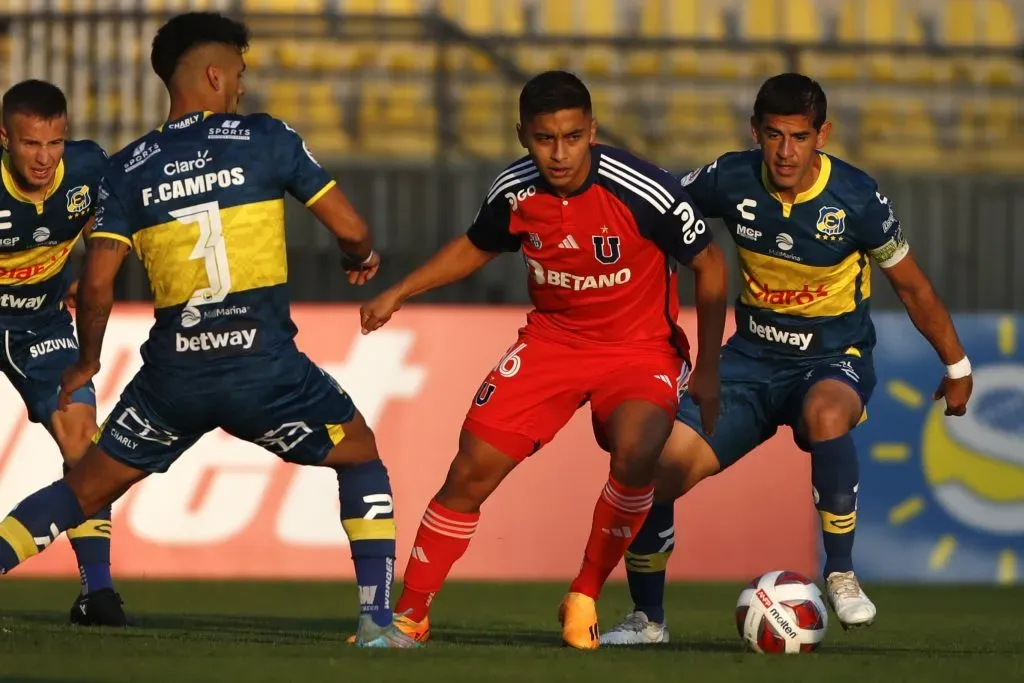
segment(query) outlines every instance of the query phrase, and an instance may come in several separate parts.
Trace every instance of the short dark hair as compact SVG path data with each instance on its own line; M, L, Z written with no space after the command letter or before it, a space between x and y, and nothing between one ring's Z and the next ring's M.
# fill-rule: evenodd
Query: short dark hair
M827 101L825 93L819 83L807 76L797 73L783 73L767 79L760 88L755 99L753 116L759 126L767 115L806 115L816 130L821 128L827 117Z
M153 69L165 84L169 84L183 55L197 46L214 43L237 47L241 53L248 49L250 36L248 27L244 23L215 12L191 12L178 15L167 21L158 31L153 40L151 54L151 62Z
M2 99L2 115L5 122L12 114L21 114L51 120L67 114L67 103L65 95L59 87L46 81L32 79L19 82L5 92Z
M591 96L586 86L577 76L566 71L555 70L541 73L526 83L521 92L519 102L520 123L525 123L540 114L548 114L567 109L581 108L588 115L592 110Z

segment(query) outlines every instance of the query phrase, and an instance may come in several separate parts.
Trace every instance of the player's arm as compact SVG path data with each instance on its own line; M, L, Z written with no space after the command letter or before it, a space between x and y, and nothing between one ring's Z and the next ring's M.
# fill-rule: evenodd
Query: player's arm
M71 282L64 297L64 303L67 308L72 309L76 308L77 302L77 293L79 281L77 279ZM92 232L95 221L95 216L91 216L83 228L81 234L83 241L87 242ZM83 256L82 263L82 270L84 270L84 265L85 259Z
M425 292L463 280L478 270L501 253L477 247L469 235L461 235L448 243L432 256L429 260L398 283L397 287L400 303Z
M86 243L86 257L77 292L76 322L79 344L79 360L66 370L62 379L59 403L62 409L66 408L72 394L83 386L99 371L103 339L113 305L115 279L131 247L131 226L122 203L104 180L100 186L94 222Z
M343 255L342 262L351 284L363 284L375 275L380 265L379 256L372 247L372 238L367 224L356 211L335 181L320 165L296 131L282 121L267 116L275 167L286 190L305 205L336 238Z
M368 226L337 185L333 184L313 203L309 205L311 211L335 236L343 255L342 264L348 274L349 283L362 284L375 275L380 263L379 256L372 246L372 239Z
M681 185L673 183L671 191L673 198L672 209L662 213L647 213L648 236L668 255L693 272L695 279L695 299L698 329L697 333L698 353L688 389L701 410L702 426L706 434L713 433L719 410L719 357L724 332L727 307L727 277L725 260L721 251L714 243L704 216L695 206L693 200Z
M865 216L865 246L893 287L914 325L935 350L947 371L933 397L937 400L945 396L947 403L946 415L963 415L973 387L970 362L959 338L948 310L936 292L930 280L917 263L887 200L881 196L877 206L872 202Z
M481 268L502 252L519 250L520 240L509 232L510 211L502 196L490 203L485 201L467 233L452 240L420 267L361 308L362 333L368 333L384 325L407 299L423 293L462 280Z

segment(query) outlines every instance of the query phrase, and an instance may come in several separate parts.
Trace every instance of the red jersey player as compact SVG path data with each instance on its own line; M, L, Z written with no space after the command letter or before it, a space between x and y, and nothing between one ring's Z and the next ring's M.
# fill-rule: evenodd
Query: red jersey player
M555 70L534 77L520 93L519 141L530 153L498 174L467 234L454 240L408 277L361 308L364 334L381 327L409 297L465 278L502 252L524 250L533 307L516 341L482 383L463 424L458 451L442 487L427 507L416 537L393 627L379 636L378 647L410 647L429 637L428 606L455 562L464 553L477 526L480 506L517 464L549 442L583 404L590 402L600 436L611 445L610 477L598 500L582 567L560 609L563 642L587 650L599 646L595 599L647 514L652 501L654 465L672 427L680 390L689 375L689 348L677 321L676 262L695 271L700 354L688 384L710 429L718 412L718 360L726 309L726 267L707 226L678 182L667 172L618 149L596 144L589 91L576 76Z

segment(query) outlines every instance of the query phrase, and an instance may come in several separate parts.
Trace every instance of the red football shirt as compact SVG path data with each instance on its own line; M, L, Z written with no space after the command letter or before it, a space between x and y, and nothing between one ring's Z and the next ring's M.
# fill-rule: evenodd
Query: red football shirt
M593 146L590 174L582 186L565 199L552 193L529 156L509 165L495 180L467 236L480 249L493 252L518 251L521 247L527 267L529 292L534 308L527 317L529 331L566 342L576 341L621 344L654 349L673 349L686 358L688 343L676 323L679 305L676 278L676 263L686 264L712 241L709 228L680 184L671 174L624 151L603 145Z

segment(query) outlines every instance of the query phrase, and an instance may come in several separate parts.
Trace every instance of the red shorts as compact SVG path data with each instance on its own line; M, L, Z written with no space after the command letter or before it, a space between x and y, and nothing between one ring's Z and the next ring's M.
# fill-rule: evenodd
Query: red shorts
M606 348L581 348L538 337L521 329L519 339L505 354L483 382L467 414L463 428L515 460L522 460L552 440L580 407L590 402L594 416L603 423L621 403L628 400L644 400L660 405L671 418L675 418L681 389L687 378L690 364L671 351L643 350L628 347Z

